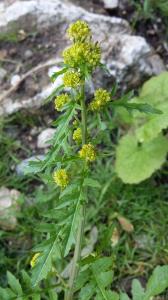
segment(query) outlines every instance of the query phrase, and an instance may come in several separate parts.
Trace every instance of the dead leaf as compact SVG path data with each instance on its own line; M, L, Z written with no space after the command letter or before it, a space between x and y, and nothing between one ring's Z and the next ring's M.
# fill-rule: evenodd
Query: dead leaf
M111 241L112 243L112 247L114 247L118 244L119 240L120 237L119 232L117 228L118 227L115 227L112 234Z
M130 233L134 231L134 228L132 224L129 220L122 216L118 215L117 217L118 221L120 224L123 230L129 233Z

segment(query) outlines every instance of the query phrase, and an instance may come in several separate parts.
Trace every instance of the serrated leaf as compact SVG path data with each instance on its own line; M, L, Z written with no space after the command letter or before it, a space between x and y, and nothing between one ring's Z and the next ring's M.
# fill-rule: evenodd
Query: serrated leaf
M55 238L51 238L48 242L48 245L43 248L43 252L41 253L35 266L32 270L32 282L33 286L36 286L41 280L46 278L49 272L51 271L52 267L52 262L53 256L56 257L54 256L60 257L59 239L59 233L58 233Z
M158 295L165 291L166 288L168 288L168 266L159 266L157 267L156 267L148 281L145 294L144 300L146 300L150 299L150 297Z
M52 82L53 82L61 75L65 73L68 69L67 67L65 68L64 68L59 71L53 73L51 77L50 77Z
M136 279L134 279L132 283L132 292L133 300L143 300L144 295L144 291L143 287L142 287L140 282Z
M70 250L72 245L75 244L77 231L79 224L80 219L83 217L82 214L82 209L83 209L80 203L80 198L79 198L75 207L74 213L73 214L71 222L70 220L70 225L68 229L67 239L64 252L64 256L67 256Z
M23 293L22 288L19 281L11 272L7 271L7 275L8 283L13 292L17 295L21 296Z
M88 300L93 299L92 296L94 295L96 287L94 282L89 282L91 283L86 284L81 290L79 294L79 300Z
M165 160L168 149L168 142L166 138L160 135L155 139L147 143L142 143L144 144L139 145L137 140L133 134L128 134L121 138L117 147L116 152L116 171L118 175L122 180L125 183L133 184L138 183L150 177L155 171L161 167Z

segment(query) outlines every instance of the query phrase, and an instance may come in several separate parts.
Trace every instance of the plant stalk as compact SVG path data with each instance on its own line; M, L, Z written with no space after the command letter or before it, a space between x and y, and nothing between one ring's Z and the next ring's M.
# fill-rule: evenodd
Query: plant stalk
M78 274L80 257L81 257L81 249L84 232L85 216L85 202L81 207L81 216L78 227L76 242L74 253L72 266L71 270L71 274L69 280L69 285L68 283L69 288L65 295L65 300L73 300L74 290L74 286L77 275ZM82 131L82 145L86 144L87 136L87 118L86 114L85 95L85 84L83 84L81 88L81 109Z

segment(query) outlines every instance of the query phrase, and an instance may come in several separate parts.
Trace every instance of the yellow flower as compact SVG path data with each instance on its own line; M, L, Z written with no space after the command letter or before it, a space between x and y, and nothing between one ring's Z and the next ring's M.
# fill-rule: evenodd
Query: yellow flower
M79 156L87 161L90 161L91 162L95 160L96 158L96 153L95 149L93 145L89 143L90 144L84 144L82 148L79 152Z
M111 100L111 97L109 92L105 90L100 88L101 89L96 90L94 98L90 104L89 106L92 111L100 110L103 107Z
M100 62L101 56L101 51L100 47L98 43L86 42L76 42L70 47L64 50L63 55L65 65L66 64L70 66L71 67L80 67L80 65L85 64L86 64L92 69L96 67Z
M81 82L80 73L78 72L73 71L70 71L66 72L63 78L63 82L65 87L68 87L75 88L81 84Z
M70 99L69 95L65 93L66 94L62 94L56 97L55 102L55 108L57 111L61 111L61 110L64 105L65 104L69 102L70 100Z
M79 143L80 143L82 139L82 135L81 128L78 127L73 133L73 140Z
M62 188L64 188L68 185L69 181L69 177L66 170L64 169L60 169L56 171L55 171L53 175L53 178L56 184Z
M30 263L30 264L32 268L36 265L37 261L37 259L40 255L42 253L38 253L34 254L34 255L31 260Z
M89 37L91 36L91 31L88 25L85 21L79 20L74 23L70 25L67 31L68 35L71 38L69 39L78 40L84 40Z

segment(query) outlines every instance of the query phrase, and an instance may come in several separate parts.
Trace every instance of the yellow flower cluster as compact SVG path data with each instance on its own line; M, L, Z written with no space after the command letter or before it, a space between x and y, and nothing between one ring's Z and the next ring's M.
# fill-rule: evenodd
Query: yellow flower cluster
M69 177L66 170L64 169L60 169L56 171L55 171L53 175L53 180L54 178L55 183L63 189L64 188L68 185L69 181Z
M36 265L38 257L40 256L40 253L36 253L32 258L30 262L30 264L32 268Z
M62 94L56 97L55 102L55 108L57 111L61 111L64 105L70 101L70 97L67 93L63 93L65 94Z
M105 90L100 88L101 89L96 90L93 101L89 104L90 110L95 111L99 110L107 104L111 99L110 93L109 92Z
M89 143L90 144L84 144L82 148L79 152L79 154L80 158L84 159L89 162L91 162L95 160L96 158L96 153L95 149L93 145Z
M64 50L63 54L64 62L65 64L70 66L71 67L76 67L76 68L83 64L87 64L89 66L87 67L93 68L97 66L100 62L101 56L101 51L100 47L98 43L86 42L76 42L70 47Z
M82 132L80 127L78 127L73 133L73 140L77 142L78 143L80 143L82 140Z
M67 29L68 37L69 35L70 39L72 39L76 41L77 40L84 40L89 37L91 36L91 31L88 25L85 21L79 20L69 26L68 31Z
M81 84L81 80L80 73L78 72L73 71L70 71L66 72L63 78L63 83L65 87L68 87L75 88Z

